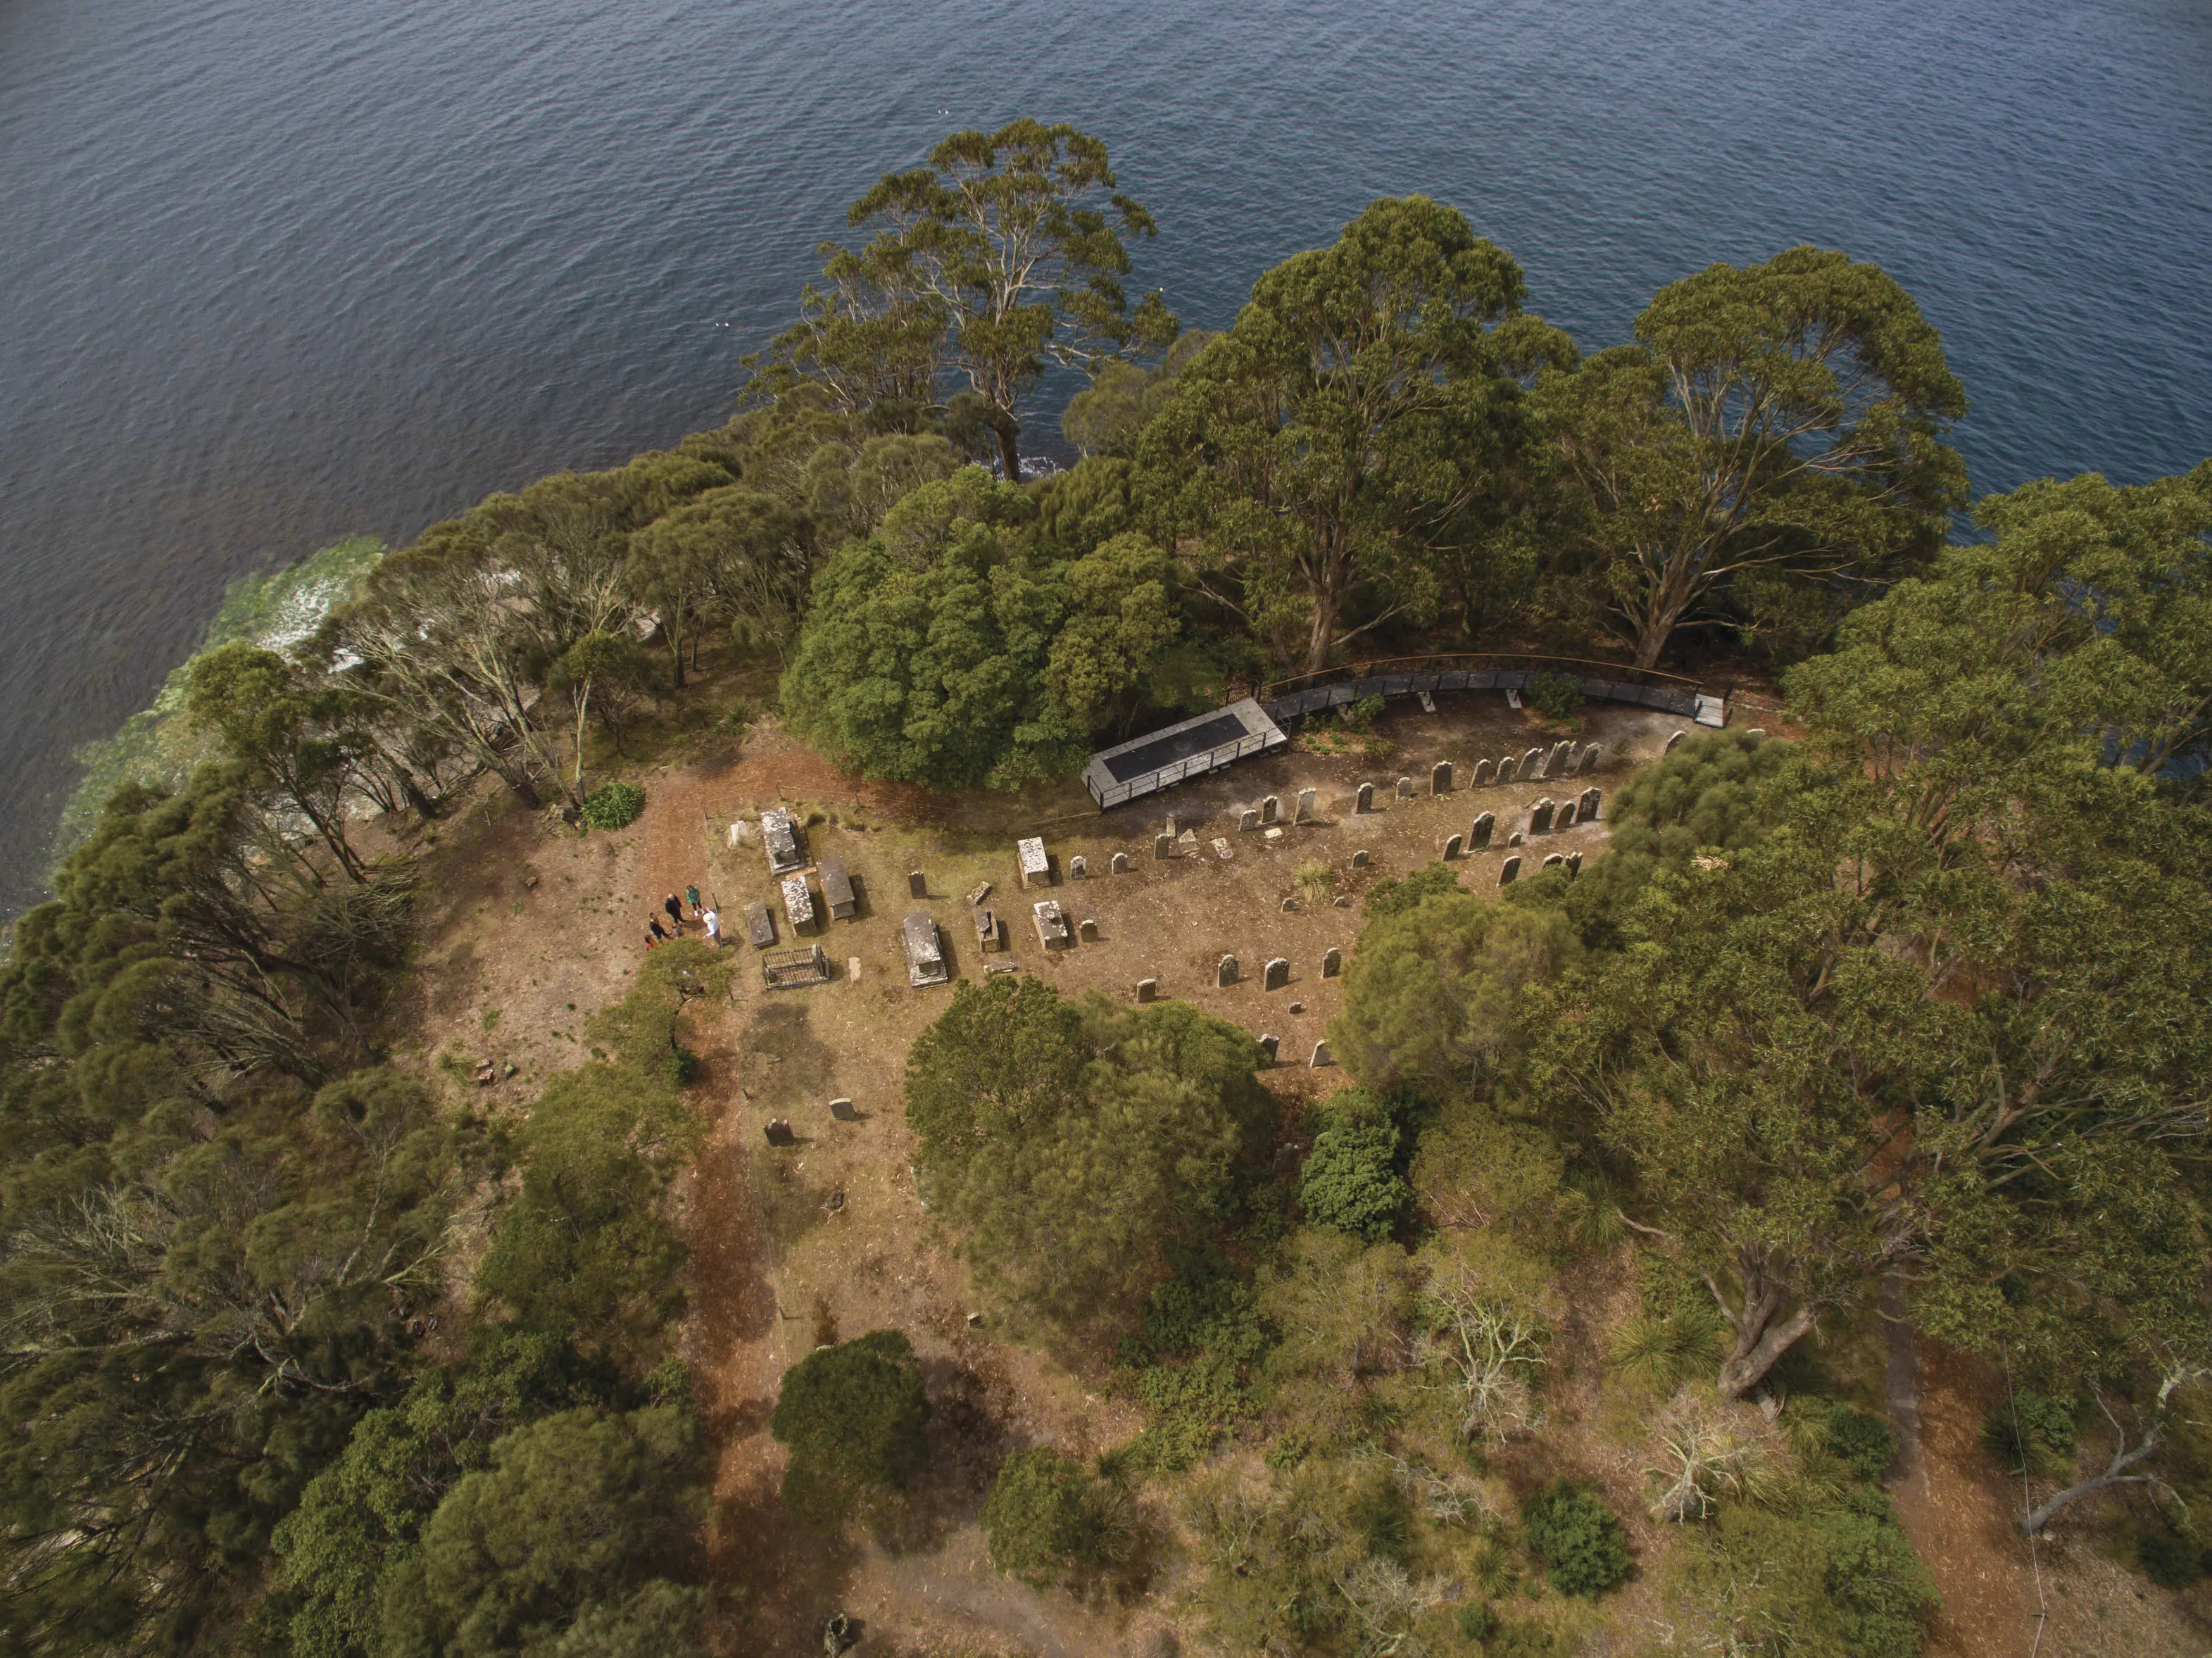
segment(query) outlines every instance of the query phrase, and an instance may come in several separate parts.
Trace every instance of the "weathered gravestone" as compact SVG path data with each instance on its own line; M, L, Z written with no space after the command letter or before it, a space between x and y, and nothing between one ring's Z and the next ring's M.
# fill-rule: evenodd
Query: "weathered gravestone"
M1218 962L1217 970L1217 987L1227 987L1237 982L1239 971L1237 959L1232 955L1224 955Z
M1071 859L1068 866L1068 875L1071 879L1086 879L1088 873L1086 859L1079 853Z
M1370 859L1370 852L1363 849L1355 851L1352 860L1352 867L1357 868L1363 868L1368 865Z
M1263 972L1263 990L1271 991L1286 987L1290 978L1290 964L1285 958L1271 958L1266 964Z
M1316 1069L1333 1064L1333 1060L1327 1041L1316 1042L1309 1063L1310 1069Z
M1578 769L1578 774L1588 774L1596 768L1602 752L1602 744L1592 744L1583 752Z
M1493 780L1494 768L1492 762L1484 758L1477 762L1474 774L1473 782L1475 786L1487 786Z
M925 898L928 896L925 872L917 870L910 872L908 877L910 898Z
M841 1096L831 1100L829 1104L831 1114L836 1120L848 1122L858 1121L858 1114L852 1100L848 1097Z
M1501 867L1498 882L1500 887L1510 884L1517 879L1522 860L1516 853L1505 858Z
M1601 789L1593 786L1584 790L1578 799L1578 818L1584 822L1595 821L1599 817L1602 797Z
M1279 798L1274 795L1270 795L1263 799L1261 808L1261 820L1263 824L1276 823L1279 815Z
M1314 819L1316 790L1309 787L1299 790L1297 796L1294 823L1310 823Z
M1174 836L1163 833L1155 836L1155 855L1157 859L1169 859L1174 856L1175 847Z
M1239 823L1240 832L1255 832L1261 828L1260 812L1256 809L1246 808L1241 813Z
M1116 874L1128 872L1130 866L1128 856L1124 853L1115 853L1109 862L1109 873Z
M1440 761L1431 768L1431 784L1432 795L1441 795L1451 792L1453 786L1453 766L1449 761Z
M1357 812L1364 813L1372 811L1373 785L1370 782L1364 782L1359 785L1357 792L1355 809Z
M1490 847L1495 826L1495 814L1486 811L1476 816L1472 823L1468 843L1471 850L1477 852L1486 851Z
M1517 762L1515 757L1510 755L1501 758L1496 769L1495 780L1500 784L1510 783L1516 780L1517 774Z
M1570 875L1578 875L1583 864L1583 853L1579 850L1567 855L1565 866Z
M1137 1000L1142 1005L1154 1000L1157 993L1157 979L1149 977L1137 981L1135 989Z
M1455 860L1461 857L1462 847L1462 837L1457 834L1453 834L1445 839L1441 857L1446 861Z
M1554 744L1546 760L1544 775L1548 778L1567 774L1575 745L1571 741L1563 739Z
M1533 780L1540 778L1543 774L1541 768L1545 755L1544 750L1539 748L1531 748L1524 752L1519 760L1517 775L1525 780Z
M1078 932L1081 942L1097 942L1098 937L1097 920L1085 917L1079 921Z
M1747 739L1753 744L1763 742L1766 734L1763 728L1753 727L1747 730L1745 734Z
M1029 837L1018 840L1017 848L1020 885L1025 889L1037 884L1049 884L1049 861L1042 837Z
M1662 752L1669 752L1688 735L1686 730L1677 730L1669 737Z
M1322 965L1322 975L1324 979L1338 976L1341 969L1341 954L1339 949L1332 947L1323 955Z
M1565 860L1564 854L1554 853L1547 856L1543 862L1542 868L1547 870L1564 867Z
M1396 780L1395 790L1395 797L1399 799L1411 799L1413 796L1414 791L1413 780L1408 775L1402 775Z
M1573 827L1577 820L1577 808L1576 801L1569 800L1559 804L1554 820L1554 830L1562 832Z
M1277 1062L1279 1049L1279 1037L1272 1034L1263 1034L1258 1037L1258 1045L1263 1054L1267 1065L1273 1066Z
M1524 837L1521 831L1514 830L1508 835L1507 843L1508 848L1519 847L1523 844Z
M790 1124L783 1119L772 1119L765 1125L764 1133L768 1145L774 1147L788 1147L797 1144L797 1137Z
M1548 796L1539 799L1532 809L1527 833L1532 836L1549 832L1552 829L1555 805Z

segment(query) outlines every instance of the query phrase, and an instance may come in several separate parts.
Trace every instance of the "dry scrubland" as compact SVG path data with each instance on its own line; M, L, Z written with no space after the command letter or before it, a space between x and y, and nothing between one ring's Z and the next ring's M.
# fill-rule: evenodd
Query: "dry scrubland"
M1147 1481L1137 1504L1143 1544L1133 1570L1085 1594L1036 1590L992 1571L975 1515L1004 1455L1034 1443L1088 1457L1126 1442L1144 1425L1139 1410L1109 1390L1108 1355L1064 1351L988 1306L915 1195L899 1086L906 1049L952 993L908 987L897 928L912 908L938 919L956 981L1011 962L1061 991L1133 999L1137 979L1251 1031L1280 1036L1282 1061L1262 1078L1284 1105L1284 1140L1297 1139L1299 1107L1350 1079L1305 1062L1339 1004L1343 981L1322 976L1325 950L1353 951L1367 887L1423 866L1480 811L1497 813L1496 845L1455 865L1468 889L1494 895L1507 834L1553 786L1468 786L1474 762L1549 740L1492 697L1471 695L1390 710L1376 728L1396 749L1382 759L1289 751L1103 816L1074 783L951 800L846 777L766 721L739 738L693 738L684 756L642 774L648 805L628 830L580 835L491 795L440 827L403 1054L489 1114L523 1114L545 1077L586 1057L585 1016L622 994L661 896L696 881L720 906L739 968L728 1000L698 1009L692 1032L704 1069L689 1097L708 1127L696 1171L678 1188L691 1252L687 1351L720 1453L711 1540L720 1577L744 1592L722 1633L734 1653L818 1653L822 1618L842 1608L860 1621L863 1653L1146 1653L1206 1649L1176 1541L1177 1475ZM2083 1515L2029 1551L2010 1523L2019 1499L1977 1441L2002 1378L1978 1362L1895 1339L1872 1314L1824 1333L1820 1358L1839 1390L1888 1415L1906 1444L1890 1480L1900 1517L1944 1595L1928 1651L1991 1658L2034 1651L2041 1604L2043 1654L2198 1655L2212 1647L2212 1607L2203 1587L2174 1597L2094 1549ZM1541 1430L1496 1456L1483 1483L1504 1503L1563 1473L1594 1481L1627 1524L1637 1576L1597 1603L1547 1594L1524 1609L1585 1652L1630 1652L1670 1638L1661 1583L1671 1540L1646 1515L1648 1450L1658 1400L1608 1370L1608 1334L1636 1307L1626 1245L1557 1272L1544 1299L1555 1329ZM934 1412L929 1479L890 1518L830 1540L794 1525L777 1498L784 1455L767 1429L781 1373L817 1345L885 1327L906 1332L923 1360ZM726 825L781 803L805 823L809 858L842 857L860 894L856 919L817 926L834 981L808 990L767 992L742 933L744 902L766 902L792 943L757 841L731 849ZM1018 877L1014 839L1043 834L1069 920L1095 919L1098 938L1050 954L1038 947ZM1681 723L1654 714L1597 708L1582 736L1607 750L1593 782L1612 797ZM1239 807L1316 788L1318 817L1272 842L1237 829ZM979 952L963 895L987 880L1007 938L1003 954ZM1527 874L1551 851L1602 853L1602 821L1522 847ZM1152 838L1167 815L1200 834L1198 853L1157 862ZM1325 861L1342 906L1300 889L1298 866ZM1425 781L1435 760L1454 761L1459 786L1433 799ZM481 1059L516 1067L489 1088L463 1080ZM762 1131L773 1116L793 1123L799 1144L771 1150ZM1278 955L1291 963L1288 987L1262 990L1262 964ZM1216 987L1221 955L1238 957L1243 981ZM1225 1460L1258 1468L1257 1444L1229 1447ZM830 1100L853 1098L860 1121L833 1121ZM1376 783L1375 811L1353 811L1360 781ZM927 901L908 899L910 869L927 875ZM1393 798L1400 774L1417 779L1413 799Z

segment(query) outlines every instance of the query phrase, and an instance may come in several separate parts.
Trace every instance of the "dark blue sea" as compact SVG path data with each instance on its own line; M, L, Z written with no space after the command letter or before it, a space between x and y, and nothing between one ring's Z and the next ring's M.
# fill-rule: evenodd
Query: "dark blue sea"
M2203 0L1554 1L1551 3L665 3L570 0L0 0L0 905L34 896L75 745L109 732L195 643L228 583L360 531L398 541L483 495L556 468L605 464L724 417L747 352L780 325L848 199L949 130L1030 115L1072 120L1109 141L1121 180L1159 219L1139 270L1190 322L1220 326L1268 264L1326 239L1373 196L1419 191L1455 203L1524 264L1536 307L1591 346L1616 342L1655 287L1715 260L1749 261L1801 239L1841 247L1893 270L1941 329L1974 403L1961 438L1980 489L2090 467L2131 481L2184 469L2212 451L2212 5Z

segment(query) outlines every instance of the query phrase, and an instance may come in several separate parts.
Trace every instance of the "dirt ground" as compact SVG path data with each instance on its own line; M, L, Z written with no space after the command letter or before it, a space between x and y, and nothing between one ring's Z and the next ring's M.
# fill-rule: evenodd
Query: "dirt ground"
M728 1649L768 1658L818 1652L821 1620L841 1608L860 1623L864 1652L1135 1653L1159 1616L1153 1608L1037 1594L991 1570L974 1516L1005 1453L1033 1442L1090 1454L1127 1440L1141 1422L982 1307L960 1261L933 1234L915 1191L898 1083L907 1048L952 993L908 986L900 918L919 908L937 920L954 977L981 980L988 963L1013 963L1062 989L1133 1001L1137 980L1281 1043L1267 1082L1290 1106L1343 1083L1342 1071L1306 1063L1336 1008L1342 981L1322 976L1324 952L1353 947L1366 886L1425 865L1482 811L1496 814L1494 847L1457 865L1469 890L1494 893L1508 839L1540 797L1616 791L1684 722L1638 710L1597 708L1582 738L1605 745L1594 775L1474 789L1474 763L1550 742L1498 698L1468 694L1394 708L1377 729L1397 750L1383 759L1281 753L1103 816L1074 782L957 803L845 776L767 723L641 776L647 805L628 830L580 836L501 798L441 823L400 1057L458 1079L482 1059L515 1066L515 1075L469 1094L483 1110L522 1112L548 1075L586 1058L586 1016L623 994L662 896L696 883L719 908L738 969L729 1001L694 1017L708 1139L685 1191L693 1297L685 1346L720 1454L711 1541L718 1574L738 1590ZM888 1326L906 1331L923 1359L936 1416L930 1493L858 1543L829 1544L793 1526L777 1497L783 1461L767 1425L781 1373L816 1345ZM1943 1359L1921 1377L1923 1460L1898 1490L1901 1513L1947 1596L1933 1650L1972 1658L2031 1653L2037 1600L2025 1544L2007 1527L2016 1503L1972 1441L1987 1379ZM769 992L743 935L744 903L768 903L786 946L793 942L757 835L733 849L728 826L781 803L799 817L809 856L843 858L860 897L856 918L817 926L834 979L817 987ZM2056 1539L2039 1551L2051 1621L2041 1653L2204 1654L2206 1625L2141 1576ZM1048 953L1031 928L1030 904L1049 896L1098 936ZM1608 833L1601 820L1517 847L1527 876L1552 852L1599 854ZM981 955L963 895L988 881L1007 948ZM1014 842L1042 834L1054 864L1049 892L1021 890ZM1238 829L1238 811L1272 793L1283 803L1279 838ZM1299 890L1300 865L1326 863L1343 907ZM1159 861L1152 841L1170 812L1197 847ZM771 1150L763 1132L771 1116L789 1121L799 1143ZM1288 822L1299 788L1317 790L1316 822ZM1453 760L1458 786L1432 798L1430 766ZM1279 956L1291 964L1287 987L1262 989L1263 964ZM1241 980L1218 987L1217 963L1233 953ZM1359 782L1376 784L1374 811L1353 811ZM830 1100L853 1099L859 1121L833 1120ZM927 878L927 899L908 897L912 870ZM1413 799L1395 799L1398 776L1415 779Z

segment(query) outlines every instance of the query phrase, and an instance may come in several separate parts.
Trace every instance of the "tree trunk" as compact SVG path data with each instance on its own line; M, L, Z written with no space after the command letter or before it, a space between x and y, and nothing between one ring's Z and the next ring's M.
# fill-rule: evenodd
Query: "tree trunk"
M671 630L670 635L673 665L672 689L679 692L684 689L686 671L684 653L684 641L680 632Z
M1802 1305L1784 1319L1780 1314L1790 1298L1786 1287L1766 1278L1762 1269L1755 1267L1743 1271L1744 1298L1741 1311L1731 1311L1717 1286L1708 1280L1723 1314L1736 1332L1736 1341L1721 1365L1717 1384L1723 1399L1738 1400L1755 1388L1787 1350L1813 1328L1818 1316L1814 1309Z
M1672 560L1658 589L1644 603L1643 616L1638 625L1634 656L1635 666L1644 669L1654 668L1689 601L1684 582L1679 579Z
M2105 1473L2056 1493L2043 1504L2021 1518L2019 1523L2024 1534L2033 1537L2040 1532L2060 1510L2081 1497L2116 1486L2154 1483L2151 1474L2130 1474L2125 1471L2151 1455L2158 1448L2161 1436L2160 1425L2154 1424L2136 1446L2130 1449L2123 1437Z
M998 440L1006 481L1018 485L1021 481L1021 465L1018 448L1018 427L1010 414L1004 411L994 411L994 428Z
M398 778L402 791L410 805L423 820L428 821L437 817L437 806L411 772L404 768L398 768Z

